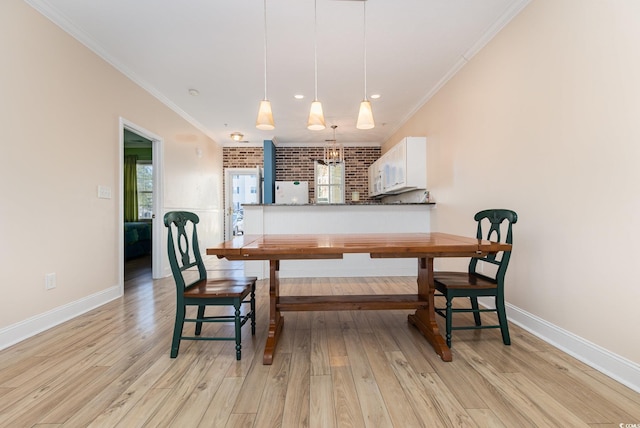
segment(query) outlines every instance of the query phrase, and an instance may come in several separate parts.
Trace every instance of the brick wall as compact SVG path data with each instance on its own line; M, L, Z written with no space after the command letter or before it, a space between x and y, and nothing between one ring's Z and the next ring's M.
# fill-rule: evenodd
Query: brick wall
M295 180L308 181L310 186L310 199L315 199L314 178L314 161L323 157L323 147L276 147L276 181L290 181ZM348 203L351 199L352 192L356 191L360 192L360 201L370 201L368 189L368 167L381 156L381 147L344 147L345 163L345 198ZM263 165L263 149L255 147L223 147L223 168L249 168Z
M258 166L263 166L263 148L259 147L223 147L223 168L252 168Z

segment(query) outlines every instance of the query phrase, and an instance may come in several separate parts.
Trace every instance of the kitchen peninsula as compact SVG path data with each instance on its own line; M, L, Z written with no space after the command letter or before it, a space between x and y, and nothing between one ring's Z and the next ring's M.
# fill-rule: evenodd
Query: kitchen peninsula
M348 203L344 204L244 204L244 231L246 235L261 234L329 234L378 233L430 233L430 211L436 205L432 203ZM372 259L366 254L345 254L344 259L330 260L288 260L282 263L280 270L280 277L320 277L403 276L414 276L418 273L415 259ZM268 262L260 261L245 261L245 274L262 278L268 278L269 274Z

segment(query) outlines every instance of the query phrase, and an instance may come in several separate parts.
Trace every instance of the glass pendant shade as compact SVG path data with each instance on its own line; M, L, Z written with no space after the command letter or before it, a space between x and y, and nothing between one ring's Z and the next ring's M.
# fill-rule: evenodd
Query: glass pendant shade
M366 100L361 102L357 121L356 125L357 129L371 129L375 127L373 115L370 101Z
M323 112L322 105L320 101L316 100L312 102L309 116L307 126L308 130L322 130L326 128Z
M256 128L263 130L273 130L275 127L270 101L265 99L260 102L258 114L256 122Z

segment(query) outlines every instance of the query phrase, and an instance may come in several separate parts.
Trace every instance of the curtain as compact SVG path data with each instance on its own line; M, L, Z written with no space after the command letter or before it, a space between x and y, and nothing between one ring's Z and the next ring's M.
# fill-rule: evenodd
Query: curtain
M137 181L137 162L138 156L134 155L126 155L124 159L124 221L129 222L138 221Z

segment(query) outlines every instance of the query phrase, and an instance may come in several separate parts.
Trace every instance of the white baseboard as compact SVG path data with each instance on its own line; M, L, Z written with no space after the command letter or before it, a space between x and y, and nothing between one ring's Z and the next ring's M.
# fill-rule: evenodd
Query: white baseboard
M640 365L626 359L580 337L568 331L554 325L507 302L506 307L508 320L548 343L637 392L640 392ZM480 298L479 301L483 306L492 308L495 306L492 298Z
M640 365L617 355L570 332L554 325L513 305L506 303L508 320L552 345L635 391L640 393ZM120 287L115 286L102 291L7 327L0 330L0 350L8 347L105 304L121 296ZM489 298L480 298L480 303L487 307L493 307L493 300Z
M107 303L117 298L121 297L120 286L114 286L107 289L71 303L55 308L49 311L1 329L0 330L0 350L8 347L78 316Z

